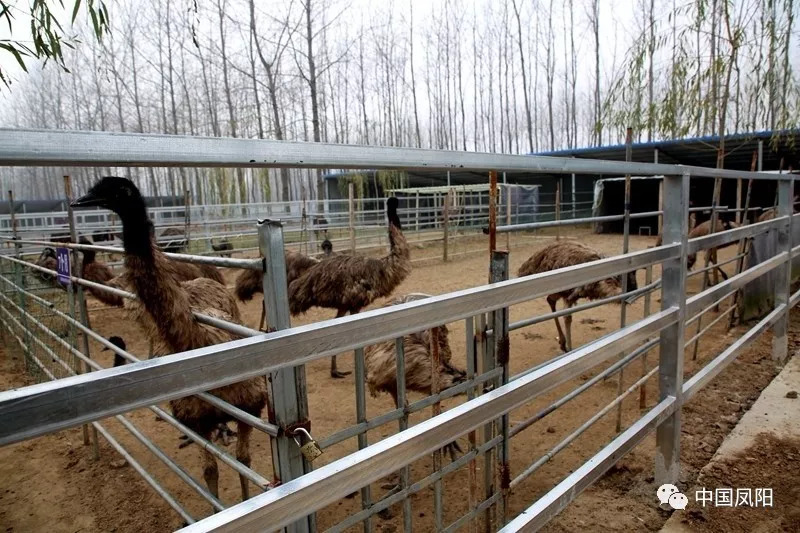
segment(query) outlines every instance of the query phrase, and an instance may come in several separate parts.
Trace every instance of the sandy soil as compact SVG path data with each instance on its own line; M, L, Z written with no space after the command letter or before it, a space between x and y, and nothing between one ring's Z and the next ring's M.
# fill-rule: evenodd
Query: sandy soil
M165 531L181 526L182 520L129 466L113 468L120 457L103 442L100 461L92 461L91 447L83 446L80 429L76 429L0 449L0 522L9 531L43 530ZM775 374L767 335L756 343L684 409L685 482L691 484L729 430ZM669 516L654 504L652 478L654 440L651 436L548 526L549 531L575 531L600 522L613 531L657 530ZM511 472L514 477L616 396L616 381L612 379L598 384L515 437L511 444ZM513 491L508 516L516 515L614 437L614 410ZM320 439L355 422L355 397L353 377L333 381L328 374L328 359L307 365L309 403L314 436ZM448 263L430 260L418 265L396 293L421 292L439 294L483 284L487 281L487 257L483 254L459 257ZM560 354L552 321L511 332L511 367L512 375ZM114 420L103 423L132 452L197 519L207 515L211 508L152 456ZM178 450L178 433L143 409L128 415L155 443L197 478L202 480L198 451L193 447ZM146 358L147 343L121 310L102 308L93 300L91 315L93 327L105 335L121 335L132 352ZM619 307L609 306L580 313L573 324L573 344L584 344L619 327ZM444 525L450 524L466 512L469 498L466 466L444 478ZM726 334L724 319L702 340L697 361L687 354L686 371L688 376L736 338L736 331ZM433 492L429 487L411 497L415 531L433 530ZM327 529L361 508L360 497L342 500L318 513L318 529ZM510 414L513 427L581 383L580 379L563 385ZM15 351L1 353L0 389L17 387L27 383ZM512 241L511 266L512 274L538 248L550 241L519 236ZM269 439L255 431L252 448L253 468L272 479ZM228 505L240 500L238 478L228 467L220 466L220 498ZM576 236L609 255L621 252L621 236L584 234ZM464 368L465 340L463 323L450 324L454 363ZM546 302L542 299L511 308L511 321L550 311ZM327 449L315 465L325 464L358 448L355 438ZM397 505L389 519L373 518L375 531L396 531L403 521ZM366 399L370 418L393 408L390 396ZM260 298L241 306L246 324L256 326L260 312ZM623 420L627 425L639 416L638 393L624 401ZM333 317L334 311L316 309L292 322L302 324ZM412 465L412 479L419 480L431 473L431 459L427 458ZM396 433L396 422L369 432L369 443ZM631 237L631 249L643 249L656 239L649 237ZM631 384L642 372L637 360L625 374L625 383ZM628 312L629 322L642 317L644 304L641 298ZM352 370L352 353L339 356L339 369ZM110 357L93 344L93 355L103 364L110 365ZM648 405L654 405L657 381L648 381ZM701 275L689 281L688 293L700 291ZM378 482L372 486L373 500L386 492ZM431 416L429 411L412 415L412 423ZM735 247L720 252L722 259L734 254ZM462 397L445 402L445 409L462 401ZM483 460L478 462L478 476L482 479ZM650 366L657 358L655 350L649 357ZM644 283L644 273L639 271L639 285ZM231 284L236 272L227 272ZM654 295L653 310L660 305Z

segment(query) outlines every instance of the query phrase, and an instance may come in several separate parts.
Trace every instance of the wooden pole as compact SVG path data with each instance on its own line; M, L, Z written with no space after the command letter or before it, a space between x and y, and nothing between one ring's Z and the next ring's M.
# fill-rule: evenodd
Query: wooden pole
M71 206L72 200L72 190L71 177L65 175L63 178L66 203L67 207L70 236L73 243L77 243L79 239L76 225L75 214ZM84 326L91 329L84 291L80 284L75 285L80 321ZM99 460L100 456L97 429L92 425L91 441L94 459ZM72 248L71 255L74 275L81 276L81 271L77 251ZM87 358L91 358L88 336L85 333L81 334L82 340L81 351ZM91 372L92 368L86 362L82 364L76 362L76 370L78 374ZM89 445L89 438L88 425L83 425L84 444ZM74 349L78 349L76 334L72 325L73 332L70 338ZM72 319L76 318L73 313Z
M624 203L623 238L622 255L627 254L629 250L630 220L631 194L631 174L625 174ZM632 158L632 128L628 127L626 133L626 162L631 162ZM624 299L620 301L620 328L624 328L626 325L627 303ZM620 367L617 383L617 397L621 396L623 391L624 371L624 367ZM623 403L621 400L618 404L616 416L616 432L620 432L622 423L622 409ZM628 279L627 275L623 274L622 279L622 293L628 292ZM620 357L625 355L623 351Z
M490 261L494 251L496 250L496 224L497 220L496 216L497 190L497 171L490 171L489 174L490 181L489 202L489 243Z
M749 248L750 239L741 239L737 247L737 256L739 256L736 263L736 275L740 274L743 269L745 257ZM748 217L753 180L749 178L748 182L743 214L741 219L744 224L750 224L750 218ZM734 326L738 309L741 290L737 290L734 296L732 306L737 308L729 314L728 331ZM754 150L751 162L751 172L755 171L758 159L758 153Z
M355 214L354 185L352 182L348 184L348 204L349 220L348 218L349 229L350 245L351 253L355 253L356 249L355 226Z
M188 188L184 190L184 193L185 231L184 231L186 242L186 248L188 253L191 253L191 213L190 215L191 201L190 194Z

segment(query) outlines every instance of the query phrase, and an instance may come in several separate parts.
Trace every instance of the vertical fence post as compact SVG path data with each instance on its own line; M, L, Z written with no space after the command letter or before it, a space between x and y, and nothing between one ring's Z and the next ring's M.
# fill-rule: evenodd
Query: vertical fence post
M501 366L503 371L496 385L500 386L507 384L509 380L509 359L510 351L508 326L509 322L509 309L505 307L491 313L491 321L494 334L493 338L494 344L495 364ZM509 510L510 483L511 479L510 470L510 461L509 414L504 414L500 420L500 429L503 438L499 448L499 456L498 485L502 495L502 503L499 514L500 526L505 525ZM490 269L492 283L508 280L509 276L509 253L505 251L493 251Z
M555 221L560 221L561 215L560 211L561 203L561 178L559 177L556 182L555 205ZM556 225L556 239L560 241L560 227Z
M312 467L304 459L292 435L287 434L287 428L302 426L309 430L307 394L305 371L305 365L278 370L270 374L268 382L270 421L282 429L276 438L270 439L272 449L273 465L276 477L284 483L297 478L310 471ZM290 327L290 318L288 306L287 286L282 223L274 220L263 220L258 222L259 243L266 265L263 281L265 311L270 330L282 330ZM310 515L304 519L296 522L285 529L291 533L302 533L314 530L314 515Z
M78 240L78 234L75 213L71 205L73 196L71 180L70 176L64 175L64 185L70 235L72 242L77 244ZM75 284L77 301L79 310L80 321L86 327L91 329L83 286L79 284ZM92 431L91 440L94 460L98 460L100 456L97 429L95 425L92 425ZM87 358L91 358L88 335L82 333L81 351ZM75 274L80 277L81 271L78 267L83 264L77 260L79 254L74 248L71 254L73 267ZM92 371L91 367L86 363L81 364L76 361L76 370L78 374ZM88 425L83 425L84 437L84 444L88 444Z
M12 236L14 240L15 258L21 261L21 250L22 246L19 242L19 238L17 222L15 210L16 210L13 191L8 189L9 208L11 221ZM25 312L20 314L20 320L24 329L24 334L25 344L23 348L23 357L26 373L30 373L35 366L31 365L30 340L30 331L27 325L27 320ZM20 263L15 263L14 269L16 286L20 289L25 289L25 271ZM18 304L21 310L25 311L27 299L21 291L18 291Z
M657 485L677 482L680 470L680 449L681 419L684 355L686 260L687 255L689 183L690 176L688 172L680 176L664 176L664 226L663 241L665 245L678 243L682 246L679 256L664 262L662 276L662 310L678 308L676 322L661 331L660 336L659 371L659 400L672 396L676 398L676 408L672 415L658 426L656 434L655 480Z
M631 175L626 173L625 177L624 198L623 239L622 255L627 254L629 250L630 224L631 192ZM632 161L632 128L628 127L626 134L626 162ZM620 303L620 328L625 328L627 319L627 302L623 299ZM617 397L621 396L623 392L624 372L624 366L621 366L617 377ZM622 413L623 403L621 400L617 406L616 421L615 428L616 432L620 432L622 424ZM621 286L623 294L629 290L627 273L622 276ZM619 355L623 357L624 353Z
M450 204L452 197L452 190L448 188L445 198L443 209L443 261L448 262L449 228Z
M776 253L788 252L789 256L786 262L775 269L774 304L776 309L783 307L783 313L773 327L772 356L775 361L784 362L788 354L788 328L791 273L792 226L793 212L793 196L794 184L790 174L786 174L787 178L778 181L778 203L776 217L783 217L788 216L788 220L781 223L776 232Z
M356 249L355 228L355 217L354 194L354 185L352 182L348 184L348 223L351 253L355 253Z
M417 234L420 230L420 220L419 222L420 214L420 195L417 190L415 197L415 230ZM419 236L416 237L419 238Z
M192 253L191 242L191 216L190 212L191 204L190 206L191 201L189 191L188 189L184 189L184 220L185 226L184 231L186 242L186 248L188 253Z
M512 189L506 184L506 225L510 226L512 223L511 206L512 208ZM509 230L506 234L506 249L510 252L510 236L511 232Z
M496 249L497 201L497 171L490 171L489 174L490 182L489 199L489 219L488 223L489 229L489 243L490 259L491 261L492 254Z

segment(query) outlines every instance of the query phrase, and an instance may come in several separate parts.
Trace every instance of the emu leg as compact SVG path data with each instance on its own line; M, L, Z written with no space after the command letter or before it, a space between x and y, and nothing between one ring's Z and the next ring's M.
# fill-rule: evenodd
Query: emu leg
M330 374L332 378L343 378L352 373L350 372L338 372L337 367L336 355L333 355L331 358ZM335 318L339 318L345 315L347 311L339 310Z
M238 438L236 448L236 459L240 462L249 468L251 463L250 450L250 438L252 431L252 427L242 421L237 422ZM245 477L239 474L242 497L242 501L249 499L249 482Z
M567 348L566 351L571 351L573 347L572 342L571 332L572 320L572 315L571 314L564 316L564 323L566 335L566 344ZM572 308L572 305L569 305L568 308Z
M570 351L567 349L565 337L561 327L560 322L557 317L554 317L558 333L558 341L562 350L562 351L566 352ZM554 295L547 296L547 300L551 308L552 312L556 312L556 306L558 299L558 297Z
M265 326L265 308L263 304L262 303L261 309L261 313L258 328L262 332Z
M218 479L219 475L218 471L218 467L216 459L212 453L203 448L200 452L204 470L203 471L203 476L210 493L214 496L218 498ZM211 435L211 431L202 436L210 441ZM212 513L217 511L212 508Z

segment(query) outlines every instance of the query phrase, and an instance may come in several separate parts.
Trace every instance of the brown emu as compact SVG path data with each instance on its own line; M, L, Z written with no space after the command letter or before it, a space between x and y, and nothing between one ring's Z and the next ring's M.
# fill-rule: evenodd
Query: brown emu
M692 239L706 236L711 234L711 220L707 220L691 229L688 234L688 239ZM716 224L714 233L731 230L741 226L735 222L719 219ZM715 248L706 250L705 256L716 265L716 250L736 245L739 241L732 241ZM691 271L697 260L697 253L691 253L687 255L687 270ZM728 279L727 275L719 266L715 269L721 274L724 279ZM655 246L662 246L662 236L658 236Z
M432 390L431 330L407 334L403 339L406 389L430 395ZM397 370L395 352L395 343L393 340L365 347L365 359L366 381L372 396L377 397L379 392L388 392L399 409L397 391ZM437 326L440 363L440 390L444 390L464 380L466 373L451 365L451 351L449 341L449 331L446 325ZM423 294L410 294L392 300L388 305L397 305L431 296Z
M234 298L223 285L205 278L179 283L174 276L174 262L168 260L154 242L149 231L146 206L137 187L129 179L117 177L105 177L95 184L88 193L74 202L75 207L98 206L113 210L122 220L126 267L134 290L144 311L152 320L152 327L148 332L157 347L156 354L161 355L209 346L235 339L230 333L198 323L193 315L193 310L241 324L239 311ZM170 401L171 410L178 420L208 440L219 426L233 420L230 416L195 396ZM259 416L267 402L266 380L261 376L208 391L254 416ZM218 466L215 458L209 451L201 449L205 481L211 493L218 497ZM237 420L239 438L236 447L236 458L245 465L250 465L250 438L252 427ZM243 499L249 498L249 482L240 475L241 490Z
M398 200L392 197L387 200L387 216L389 224L390 253L381 259L346 254L326 256L317 264L312 266L290 284L288 289L290 312L294 315L300 314L315 306L337 309L337 318L349 313L355 314L378 298L389 296L411 271L410 253L397 212ZM337 371L336 364L336 355L331 358L331 376L337 378L350 374Z
M217 255L224 257L231 257L233 248L233 244L226 239L222 239L219 243L215 243L211 239L211 246L214 251L221 252Z
M532 255L518 270L518 276L525 276L573 266L602 259L603 255L589 247L579 243L567 241L559 241L545 247ZM557 302L563 298L568 309L572 306L581 298L596 300L622 294L622 276L617 276L579 286L546 296L553 313L556 311ZM554 317L558 333L558 340L562 351L567 352L572 350L571 328L572 316L567 314L564 318L566 333L566 337L562 330L558 317ZM627 289L631 291L637 289L635 272L627 272Z
M414 332L403 337L403 347L406 390L415 391L427 395L432 395L432 340L431 329L420 332ZM404 405L399 405L397 386L397 372L395 343L393 340L365 347L365 360L366 382L372 396L377 397L380 392L386 392L391 395L397 408L405 408L408 404L407 397ZM466 372L451 365L451 350L449 342L449 331L446 325L436 327L439 350L439 390L443 391L463 381L466 377ZM397 305L430 297L428 294L412 293L392 300L386 306ZM462 452L457 440L445 446L452 460L456 460L456 452Z
M250 301L257 292L263 294L263 273L259 270L243 270L237 277L235 284L235 292L238 299L243 302ZM285 250L285 262L287 278L287 284L292 282L310 267L318 263L318 260L293 251ZM264 327L265 317L265 309L263 303L261 309L261 315L258 327L260 329Z
M86 280L101 284L107 285L115 276L111 270L106 264L96 261L96 252L93 250L81 250L83 258L82 260L81 277ZM108 305L119 307L123 307L123 297L91 287L86 287L87 291L100 301ZM80 244L90 245L93 243L82 236L79 240Z
M51 270L57 271L58 265L56 251L51 247L45 247L35 262L37 266ZM48 282L53 281L53 275L37 270L35 275L43 281Z
M164 252L179 253L184 251L187 245L187 241L185 237L185 232L183 228L171 227L164 230L158 239L162 241L161 247ZM165 237L170 238L163 242Z

